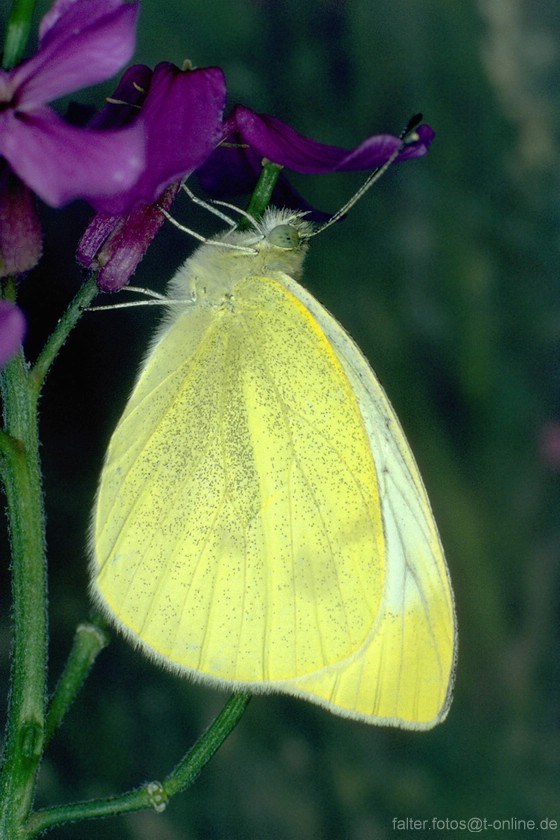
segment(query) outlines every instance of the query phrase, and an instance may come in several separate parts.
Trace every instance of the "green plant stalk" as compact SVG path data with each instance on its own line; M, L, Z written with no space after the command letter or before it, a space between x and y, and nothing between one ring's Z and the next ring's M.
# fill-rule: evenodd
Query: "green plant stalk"
M36 778L43 750L47 651L47 577L42 484L39 456L37 410L38 394L21 352L5 366L0 375L4 410L5 427L0 458L6 496L12 559L13 628L11 685L3 770L0 779L0 837L16 840L21 837L20 829L32 806Z
M14 0L9 17L5 34L2 67L6 70L11 69L22 59L29 36L36 0Z
M250 200L247 211L254 219L259 220L263 215L271 200L274 189L276 185L282 169L280 165L265 161L258 181ZM239 226L240 230L246 228L250 224L243 219Z
M85 681L97 656L110 640L108 632L97 622L80 623L77 627L72 648L63 672L58 682L47 712L45 742L45 748L59 727L65 715L72 704Z
M74 325L97 292L94 279L90 278L81 288L55 329L31 372L21 351L0 372L0 380L4 417L4 428L0 435L0 471L6 495L12 563L12 598L13 608L12 671L2 772L0 776L0 838L16 840L23 836L21 828L32 807L37 773L45 745L45 719L47 652L47 571L44 511L38 433L38 402L42 385L50 366ZM7 284L6 295L14 291L13 284Z
M29 819L21 836L21 840L32 840L48 829L66 823L117 815L150 808L160 812L164 810L170 798L191 785L240 720L251 698L250 694L244 693L231 696L218 716L182 760L166 778L163 783L157 782L150 782L136 789L117 796L104 799L69 804L37 811Z
M40 389L53 362L62 346L63 346L71 331L97 294L99 293L94 274L91 274L82 285L54 329L33 367L32 377L37 389Z
M246 692L232 695L226 703L218 716L198 740L182 760L166 778L163 783L163 789L166 796L170 797L190 786L196 779L203 768L210 760L235 727L243 715L252 695Z

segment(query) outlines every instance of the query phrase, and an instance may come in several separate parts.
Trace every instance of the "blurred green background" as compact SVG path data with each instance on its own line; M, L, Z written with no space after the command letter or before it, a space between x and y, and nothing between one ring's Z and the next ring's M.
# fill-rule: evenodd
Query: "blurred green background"
M372 133L399 132L412 113L421 109L438 136L427 158L394 167L346 219L313 242L304 282L353 335L371 361L406 430L432 500L456 593L460 646L455 697L447 722L426 734L383 729L338 718L310 704L280 696L254 699L236 731L190 790L174 799L163 814L144 813L52 831L56 840L380 840L439 836L436 831L395 831L393 819L560 819L558 601L560 434L559 131L560 17L556 0L483 0L451 4L448 0L253 0L143 0L136 59L152 65L162 60L224 67L231 100L274 115L320 141L352 147ZM62 668L77 623L88 615L86 531L104 449L125 401L157 316L152 309L87 314L64 348L49 379L41 408L50 556L51 686ZM224 696L163 673L115 636L48 752L40 783L39 805L108 795L165 775L221 708ZM80 282L72 251L89 216L89 208L77 204L60 212L44 211L45 253L41 266L25 283L21 299L30 319L28 350L33 357ZM159 290L193 245L168 226L151 248L134 281ZM362 181L360 175L292 179L306 196L324 210L335 211ZM8 670L8 582L3 562L1 660L4 685ZM199 230L206 220L186 205L176 212ZM502 831L499 836L527 836L523 831Z

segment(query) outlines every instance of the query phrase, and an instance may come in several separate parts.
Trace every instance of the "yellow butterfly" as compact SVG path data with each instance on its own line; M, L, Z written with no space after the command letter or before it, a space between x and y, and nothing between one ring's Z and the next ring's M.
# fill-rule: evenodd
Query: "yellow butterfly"
M130 400L112 437L100 481L93 531L92 587L95 599L115 624L158 663L221 689L288 693L317 703L336 713L369 723L427 729L444 719L449 708L455 658L456 636L453 599L447 568L425 489L405 437L385 394L364 356L341 326L298 282L311 227L299 214L272 209L249 231L230 230L200 247L177 272L169 287L168 313L153 342Z

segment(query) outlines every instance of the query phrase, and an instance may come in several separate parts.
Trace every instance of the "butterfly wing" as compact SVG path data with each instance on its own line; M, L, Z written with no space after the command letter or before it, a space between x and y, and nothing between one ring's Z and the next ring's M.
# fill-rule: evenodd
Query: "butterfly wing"
M378 618L360 652L349 662L291 683L293 692L302 696L310 696L333 710L362 720L393 724L414 728L429 728L445 718L450 704L456 654L456 629L452 591L439 537L423 482L399 422L381 386L359 348L330 314L301 286L288 277L287 286L309 310L328 339L345 372L360 409L377 471L385 541L385 569L384 592Z
M286 681L344 662L363 646L377 618L384 588L384 539L375 467L358 405L341 364L309 311L277 279L250 276L236 286L234 302L220 307L194 307L178 318L154 349L113 436L101 478L95 524L94 592L120 626L163 663L224 685L250 685L253 690L291 690Z
M333 318L287 274L247 278L236 285L233 301L220 307L193 307L175 320L151 354L111 442L100 484L95 525L94 592L119 626L161 663L223 686L264 691L279 690L302 696L359 720L421 728L433 725L446 714L454 656L454 617L449 579L426 494L406 441L383 392L360 351Z

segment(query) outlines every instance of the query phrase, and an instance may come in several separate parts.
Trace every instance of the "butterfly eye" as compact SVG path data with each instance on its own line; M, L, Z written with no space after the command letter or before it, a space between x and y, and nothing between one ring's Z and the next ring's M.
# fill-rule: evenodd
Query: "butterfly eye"
M270 244L288 250L293 250L299 246L300 242L300 236L297 229L293 225L287 224L281 224L274 227L268 234L268 240Z

